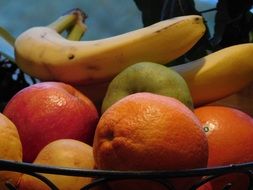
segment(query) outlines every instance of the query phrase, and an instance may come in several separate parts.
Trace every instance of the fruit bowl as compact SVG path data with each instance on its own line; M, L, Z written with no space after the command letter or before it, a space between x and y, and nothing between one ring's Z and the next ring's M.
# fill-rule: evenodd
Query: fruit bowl
M55 190L59 189L48 179L41 175L42 173L47 174L51 174L71 176L86 177L90 177L94 178L93 182L83 187L82 190L92 190L104 183L111 181L126 180L150 180L159 183L169 190L173 190L175 188L167 182L167 179L176 178L201 177L201 179L199 180L190 187L189 190L194 190L200 187L210 181L228 174L233 173L240 173L248 176L249 180L249 189L252 189L253 185L253 162L244 163L240 164L236 164L219 167L206 168L188 169L189 170L170 171L166 170L162 171L124 171L102 170L83 170L71 168L57 167L39 165L28 163L11 161L7 160L0 160L0 171L14 171L33 176L37 178L47 185L50 189ZM16 189L10 182L6 182L7 189L14 190ZM231 182L224 185L224 190L230 189L232 186Z

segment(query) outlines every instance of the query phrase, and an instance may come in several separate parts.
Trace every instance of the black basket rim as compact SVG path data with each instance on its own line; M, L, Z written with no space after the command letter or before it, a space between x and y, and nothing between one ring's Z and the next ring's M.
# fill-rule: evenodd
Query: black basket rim
M143 170L139 171L133 170L124 171L120 170L112 170L90 169L84 169L65 167L53 166L36 164L16 161L0 159L0 170L5 171L12 171L30 174L29 173L33 172L64 175L74 176L93 177L100 177L107 176L120 178L123 177L127 177L146 178L151 177L158 178L187 177L200 176L217 175L235 172L246 172L253 169L253 162L248 162L237 164L232 164L224 166L209 167L203 168L186 169L180 170Z

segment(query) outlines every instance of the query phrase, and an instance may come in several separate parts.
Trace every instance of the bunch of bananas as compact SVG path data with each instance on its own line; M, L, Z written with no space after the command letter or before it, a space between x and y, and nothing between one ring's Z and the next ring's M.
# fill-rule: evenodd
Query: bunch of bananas
M31 28L19 35L15 42L15 57L18 67L26 73L43 81L49 80L62 81L74 85L86 94L96 103L102 101L108 85L111 80L121 71L128 66L135 63L143 61L148 61L163 64L167 64L189 51L199 40L205 32L205 27L202 17L195 15L182 16L159 22L150 26L133 31L120 35L104 39L89 41L81 41L80 39L87 29L84 23L85 15L81 10L75 9L62 16L48 26ZM189 86L195 106L208 103L222 98L236 92L253 82L253 44L246 43L229 47L210 54L200 59L184 64L177 66L170 66L183 76ZM67 37L60 34L65 30L69 31Z

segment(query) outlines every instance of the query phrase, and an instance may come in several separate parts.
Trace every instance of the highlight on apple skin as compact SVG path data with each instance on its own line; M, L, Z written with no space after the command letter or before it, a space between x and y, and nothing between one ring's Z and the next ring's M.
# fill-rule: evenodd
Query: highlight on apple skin
M49 143L57 139L68 138L82 141L90 145L92 144L96 126L99 118L97 110L92 101L83 94L70 85L59 82L43 82L34 84L23 89L13 96L4 109L3 112L17 127L23 147L23 162L33 162L40 150Z

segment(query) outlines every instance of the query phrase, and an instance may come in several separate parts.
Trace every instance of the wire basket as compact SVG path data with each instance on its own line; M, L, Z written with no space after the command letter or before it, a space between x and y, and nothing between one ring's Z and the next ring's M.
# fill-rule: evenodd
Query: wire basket
M203 168L192 169L175 171L170 171L166 170L162 171L125 171L103 170L86 170L70 168L62 167L58 167L39 165L28 163L11 161L7 160L0 160L0 171L12 171L33 176L40 180L47 185L49 189L56 190L60 190L57 186L42 174L51 174L68 176L87 177L91 177L95 179L89 184L81 188L81 190L92 190L94 188L107 183L108 182L124 180L149 180L158 183L164 187L169 190L173 190L176 188L171 184L168 179L183 178L195 177L199 177L199 180L194 183L188 190L194 190L205 184L210 181L232 173L239 173L247 176L249 180L249 184L248 188L249 190L253 189L253 162L244 163L240 164L235 164L221 167ZM17 190L14 185L7 181L5 184L8 190ZM231 182L224 185L223 190L227 190L234 186Z

